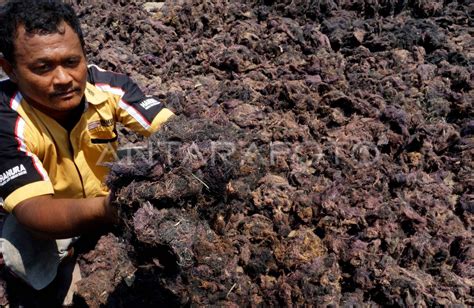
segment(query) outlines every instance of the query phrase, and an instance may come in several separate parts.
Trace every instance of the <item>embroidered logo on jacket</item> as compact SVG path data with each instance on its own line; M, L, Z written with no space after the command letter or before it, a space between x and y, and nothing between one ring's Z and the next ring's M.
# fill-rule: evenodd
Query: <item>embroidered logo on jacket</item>
M19 177L23 175L26 175L27 173L26 169L23 164L14 167L4 172L0 175L0 186L4 186L6 184L10 181Z
M149 98L140 103L140 106L146 110L150 109L151 108L160 104L162 103L153 98Z
M93 130L100 126L105 127L109 127L114 126L114 122L115 123L113 119L102 119L100 120L94 121L89 123L88 126L88 130Z

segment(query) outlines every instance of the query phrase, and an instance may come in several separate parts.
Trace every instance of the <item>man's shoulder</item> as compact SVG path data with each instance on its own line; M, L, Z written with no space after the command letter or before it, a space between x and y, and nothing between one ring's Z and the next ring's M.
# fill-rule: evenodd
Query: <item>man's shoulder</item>
M18 95L18 90L16 84L7 79L0 81L0 133L1 139L0 144L2 144L1 150L5 149L6 138L14 137L18 119L19 115L17 109L19 105L19 100L21 100L21 95Z
M103 69L93 64L88 64L88 82L94 85L99 86L107 85L113 87L123 87L133 82L127 75L106 70Z
M7 108L11 108L11 102L14 98L18 90L16 84L11 81L7 78L7 79L0 80L0 103L1 109Z

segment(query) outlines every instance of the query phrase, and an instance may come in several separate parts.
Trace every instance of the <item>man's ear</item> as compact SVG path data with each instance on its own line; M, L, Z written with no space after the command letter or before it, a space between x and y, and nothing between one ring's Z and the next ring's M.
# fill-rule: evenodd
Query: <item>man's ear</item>
M10 79L11 81L15 82L17 81L16 76L13 65L7 60L3 57L0 56L0 65L3 70L7 75Z

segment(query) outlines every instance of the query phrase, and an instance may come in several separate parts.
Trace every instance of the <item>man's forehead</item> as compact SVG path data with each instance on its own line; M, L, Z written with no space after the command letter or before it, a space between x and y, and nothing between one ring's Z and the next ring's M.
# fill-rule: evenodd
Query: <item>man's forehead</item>
M27 31L24 25L18 25L17 32L15 42L14 41L15 47L16 55L31 61L32 60L37 58L52 57L60 55L58 52L65 55L77 53L82 54L82 47L78 36L69 25L64 22L58 26L58 32L50 33L31 33Z
M37 36L51 36L59 34L60 35L64 35L68 29L68 26L70 29L70 27L66 22L62 21L57 27L57 31L53 32L48 32L45 30L38 29L38 30L31 31L27 31L26 27L23 23L19 23L16 29L16 34L15 39L29 39L33 38Z

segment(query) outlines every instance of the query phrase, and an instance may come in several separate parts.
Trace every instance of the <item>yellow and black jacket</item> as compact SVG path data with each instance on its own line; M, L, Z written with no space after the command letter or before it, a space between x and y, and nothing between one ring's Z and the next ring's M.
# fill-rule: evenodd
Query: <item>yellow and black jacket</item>
M120 122L126 127L146 136L156 131L173 113L155 98L145 96L136 84L125 75L104 71L95 66L90 66L88 70L88 81L85 92L85 108L82 116L73 129L69 132L47 115L29 105L22 97L15 84L8 80L0 82L0 195L4 200L4 209L11 212L16 205L29 198L52 193L56 198L84 198L107 195L107 188L103 181L109 169L103 164L114 160L117 144L116 123Z

